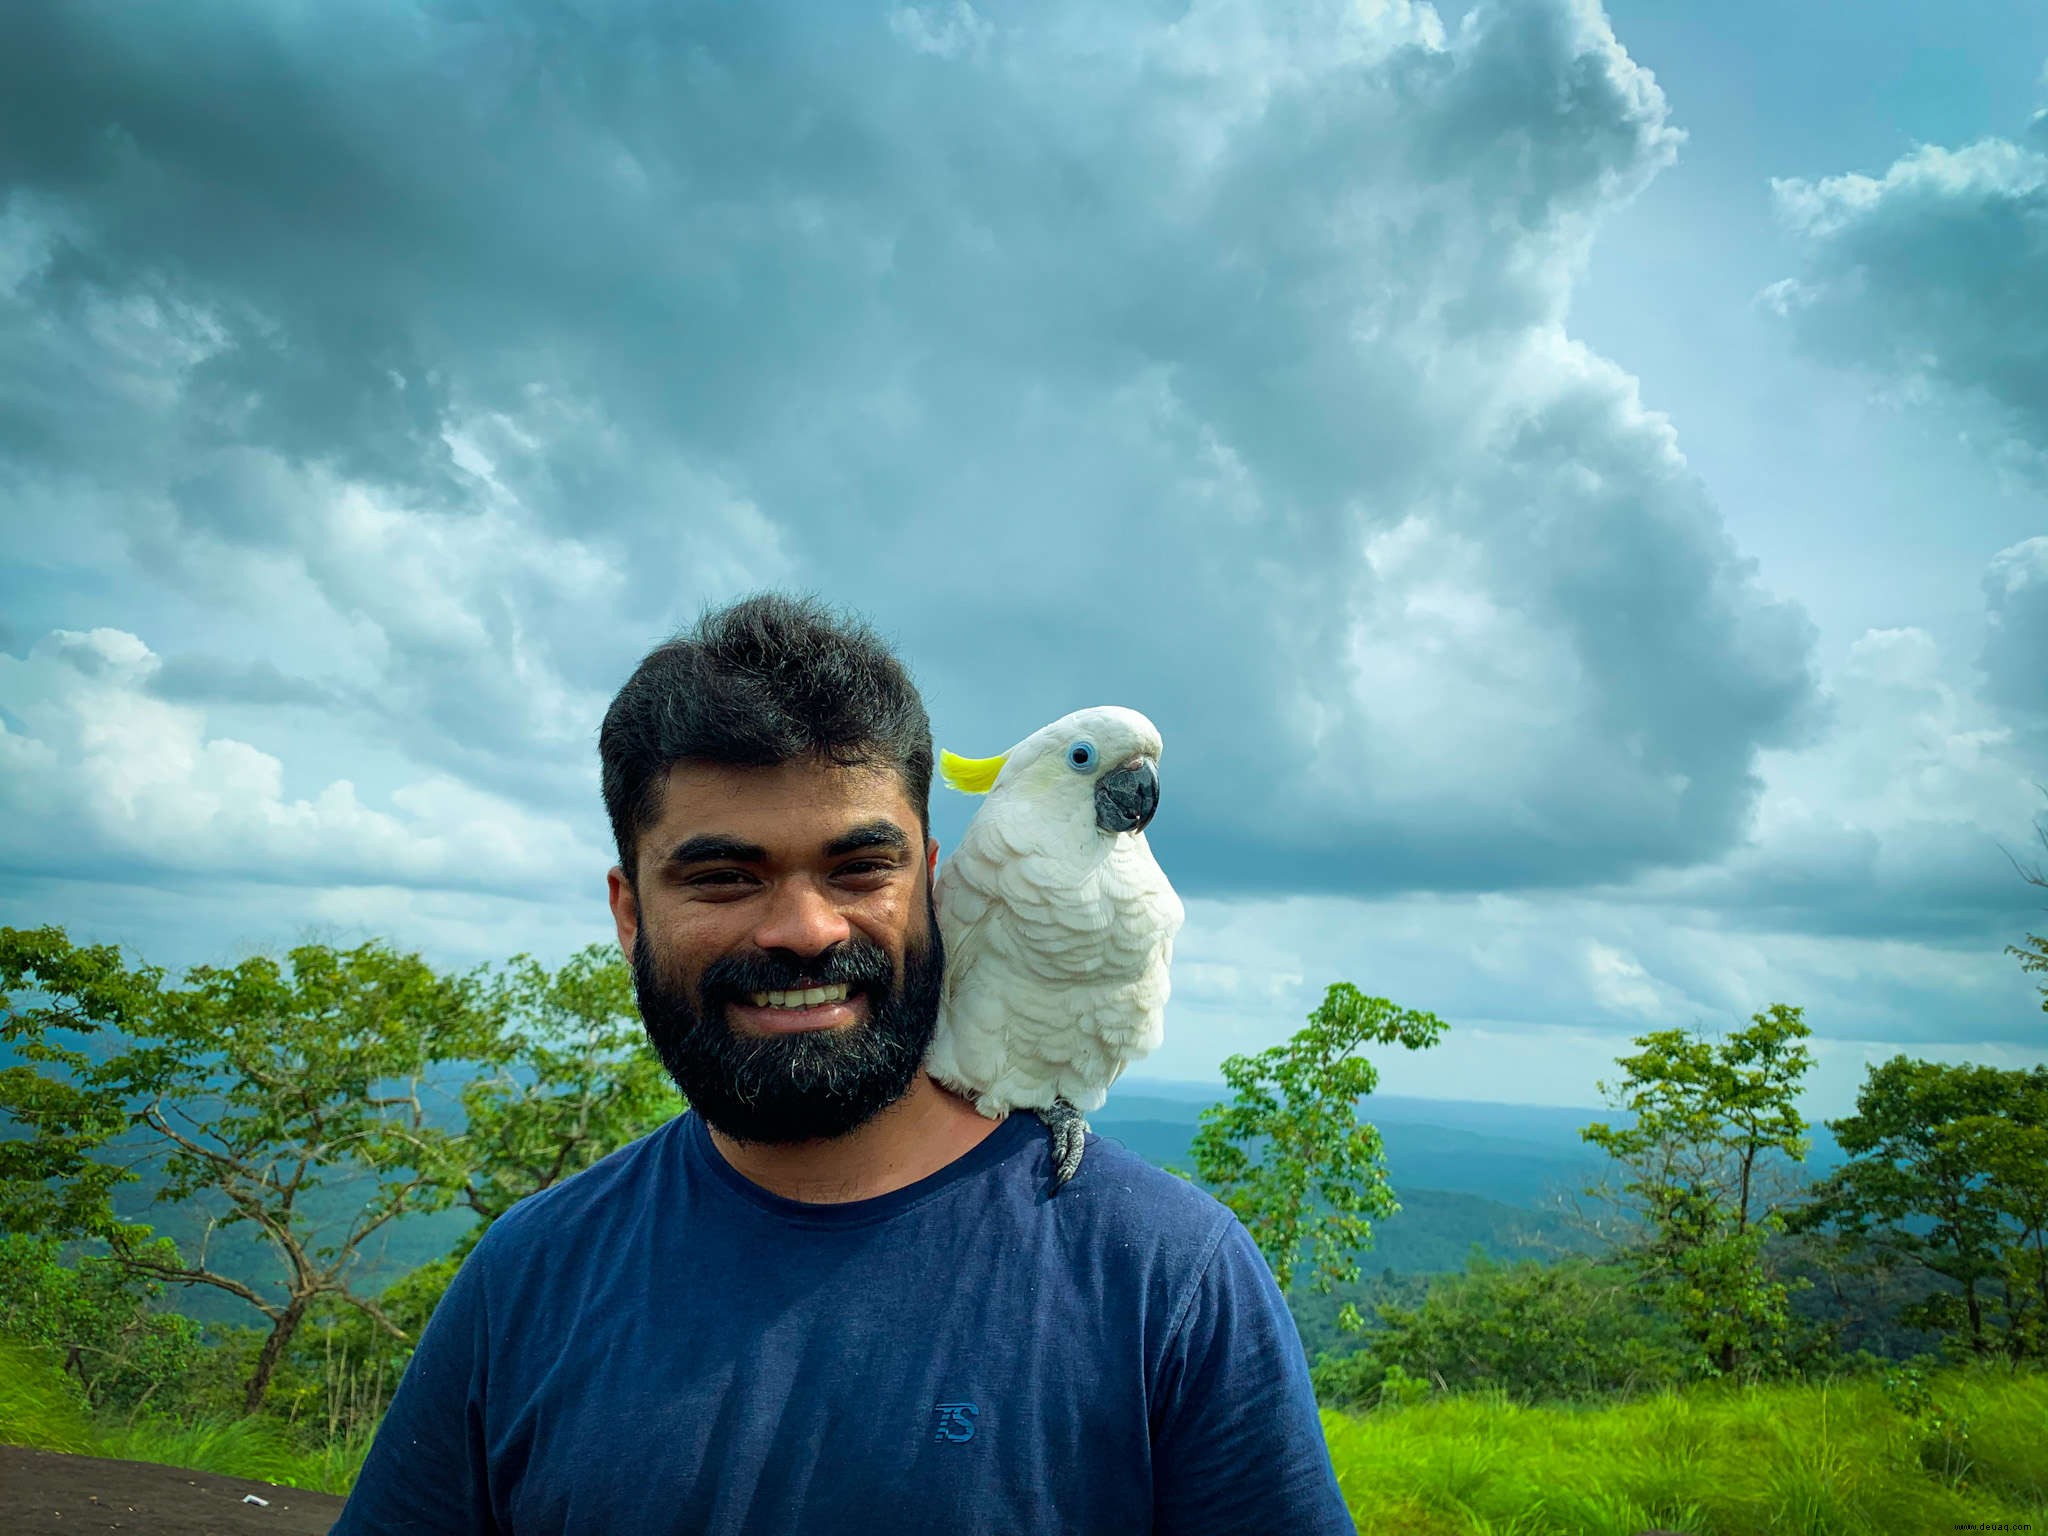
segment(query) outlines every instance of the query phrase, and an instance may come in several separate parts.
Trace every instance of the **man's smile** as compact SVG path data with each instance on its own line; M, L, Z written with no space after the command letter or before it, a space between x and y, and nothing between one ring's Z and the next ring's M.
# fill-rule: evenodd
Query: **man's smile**
M842 984L798 990L758 992L727 1004L735 1020L746 1028L765 1033L799 1032L847 1026L867 1019L869 1002L863 991Z

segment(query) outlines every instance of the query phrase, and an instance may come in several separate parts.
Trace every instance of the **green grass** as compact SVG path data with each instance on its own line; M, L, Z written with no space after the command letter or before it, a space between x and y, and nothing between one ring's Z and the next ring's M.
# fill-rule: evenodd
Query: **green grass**
M347 1492L369 1447L368 1435L310 1449L286 1424L264 1417L141 1417L132 1422L94 1418L57 1364L43 1353L0 1338L0 1443L198 1470L339 1495Z
M40 1354L0 1338L0 1443L78 1454L107 1454L99 1449L99 1435L81 1401L59 1369Z
M1362 1536L1627 1536L1654 1527L1714 1536L1882 1536L1983 1523L2048 1529L2048 1375L1943 1370L1927 1378L1936 1400L1967 1422L1968 1442L1947 1458L1938 1439L1923 1443L1876 1379L1748 1389L1699 1388L1602 1408L1520 1408L1498 1396L1454 1397L1356 1416L1326 1410L1323 1419L1339 1481Z
M356 1442L338 1441L317 1449L307 1449L287 1428L271 1420L252 1418L182 1422L156 1420L114 1430L103 1439L98 1455L210 1472L338 1495L346 1495L370 1446L367 1436Z

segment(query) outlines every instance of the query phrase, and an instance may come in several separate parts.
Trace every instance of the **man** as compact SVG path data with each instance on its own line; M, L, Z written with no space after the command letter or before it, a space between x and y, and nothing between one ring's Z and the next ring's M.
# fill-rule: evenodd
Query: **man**
M335 1533L465 1533L1014 1532L1352 1532L1332 1471L1299 1341L1273 1280L1241 1223L1209 1195L1091 1136L1081 1173L1050 1199L1047 1139L1029 1115L991 1122L923 1074L944 958L931 895L938 850L927 829L932 733L914 685L872 633L806 602L765 595L737 604L648 656L611 704L600 734L604 795L621 861L609 874L611 907L650 1041L692 1107L657 1131L509 1211L477 1244L426 1329Z

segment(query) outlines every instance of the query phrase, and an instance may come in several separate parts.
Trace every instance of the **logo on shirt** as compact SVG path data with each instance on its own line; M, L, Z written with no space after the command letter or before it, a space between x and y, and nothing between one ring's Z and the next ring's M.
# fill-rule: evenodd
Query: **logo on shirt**
M934 1441L966 1442L975 1436L978 1411L976 1405L966 1402L937 1403L934 1408Z

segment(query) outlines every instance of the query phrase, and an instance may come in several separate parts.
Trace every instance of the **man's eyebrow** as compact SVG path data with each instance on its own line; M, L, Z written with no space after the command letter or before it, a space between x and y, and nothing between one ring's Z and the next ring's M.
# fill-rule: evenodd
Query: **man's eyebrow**
M702 862L725 861L744 863L765 863L769 857L766 849L725 834L698 834L677 845L666 857L665 864L678 867Z
M876 818L853 828L827 844L824 850L826 857L833 858L865 849L880 848L906 854L910 848L908 836L893 822L883 818Z

